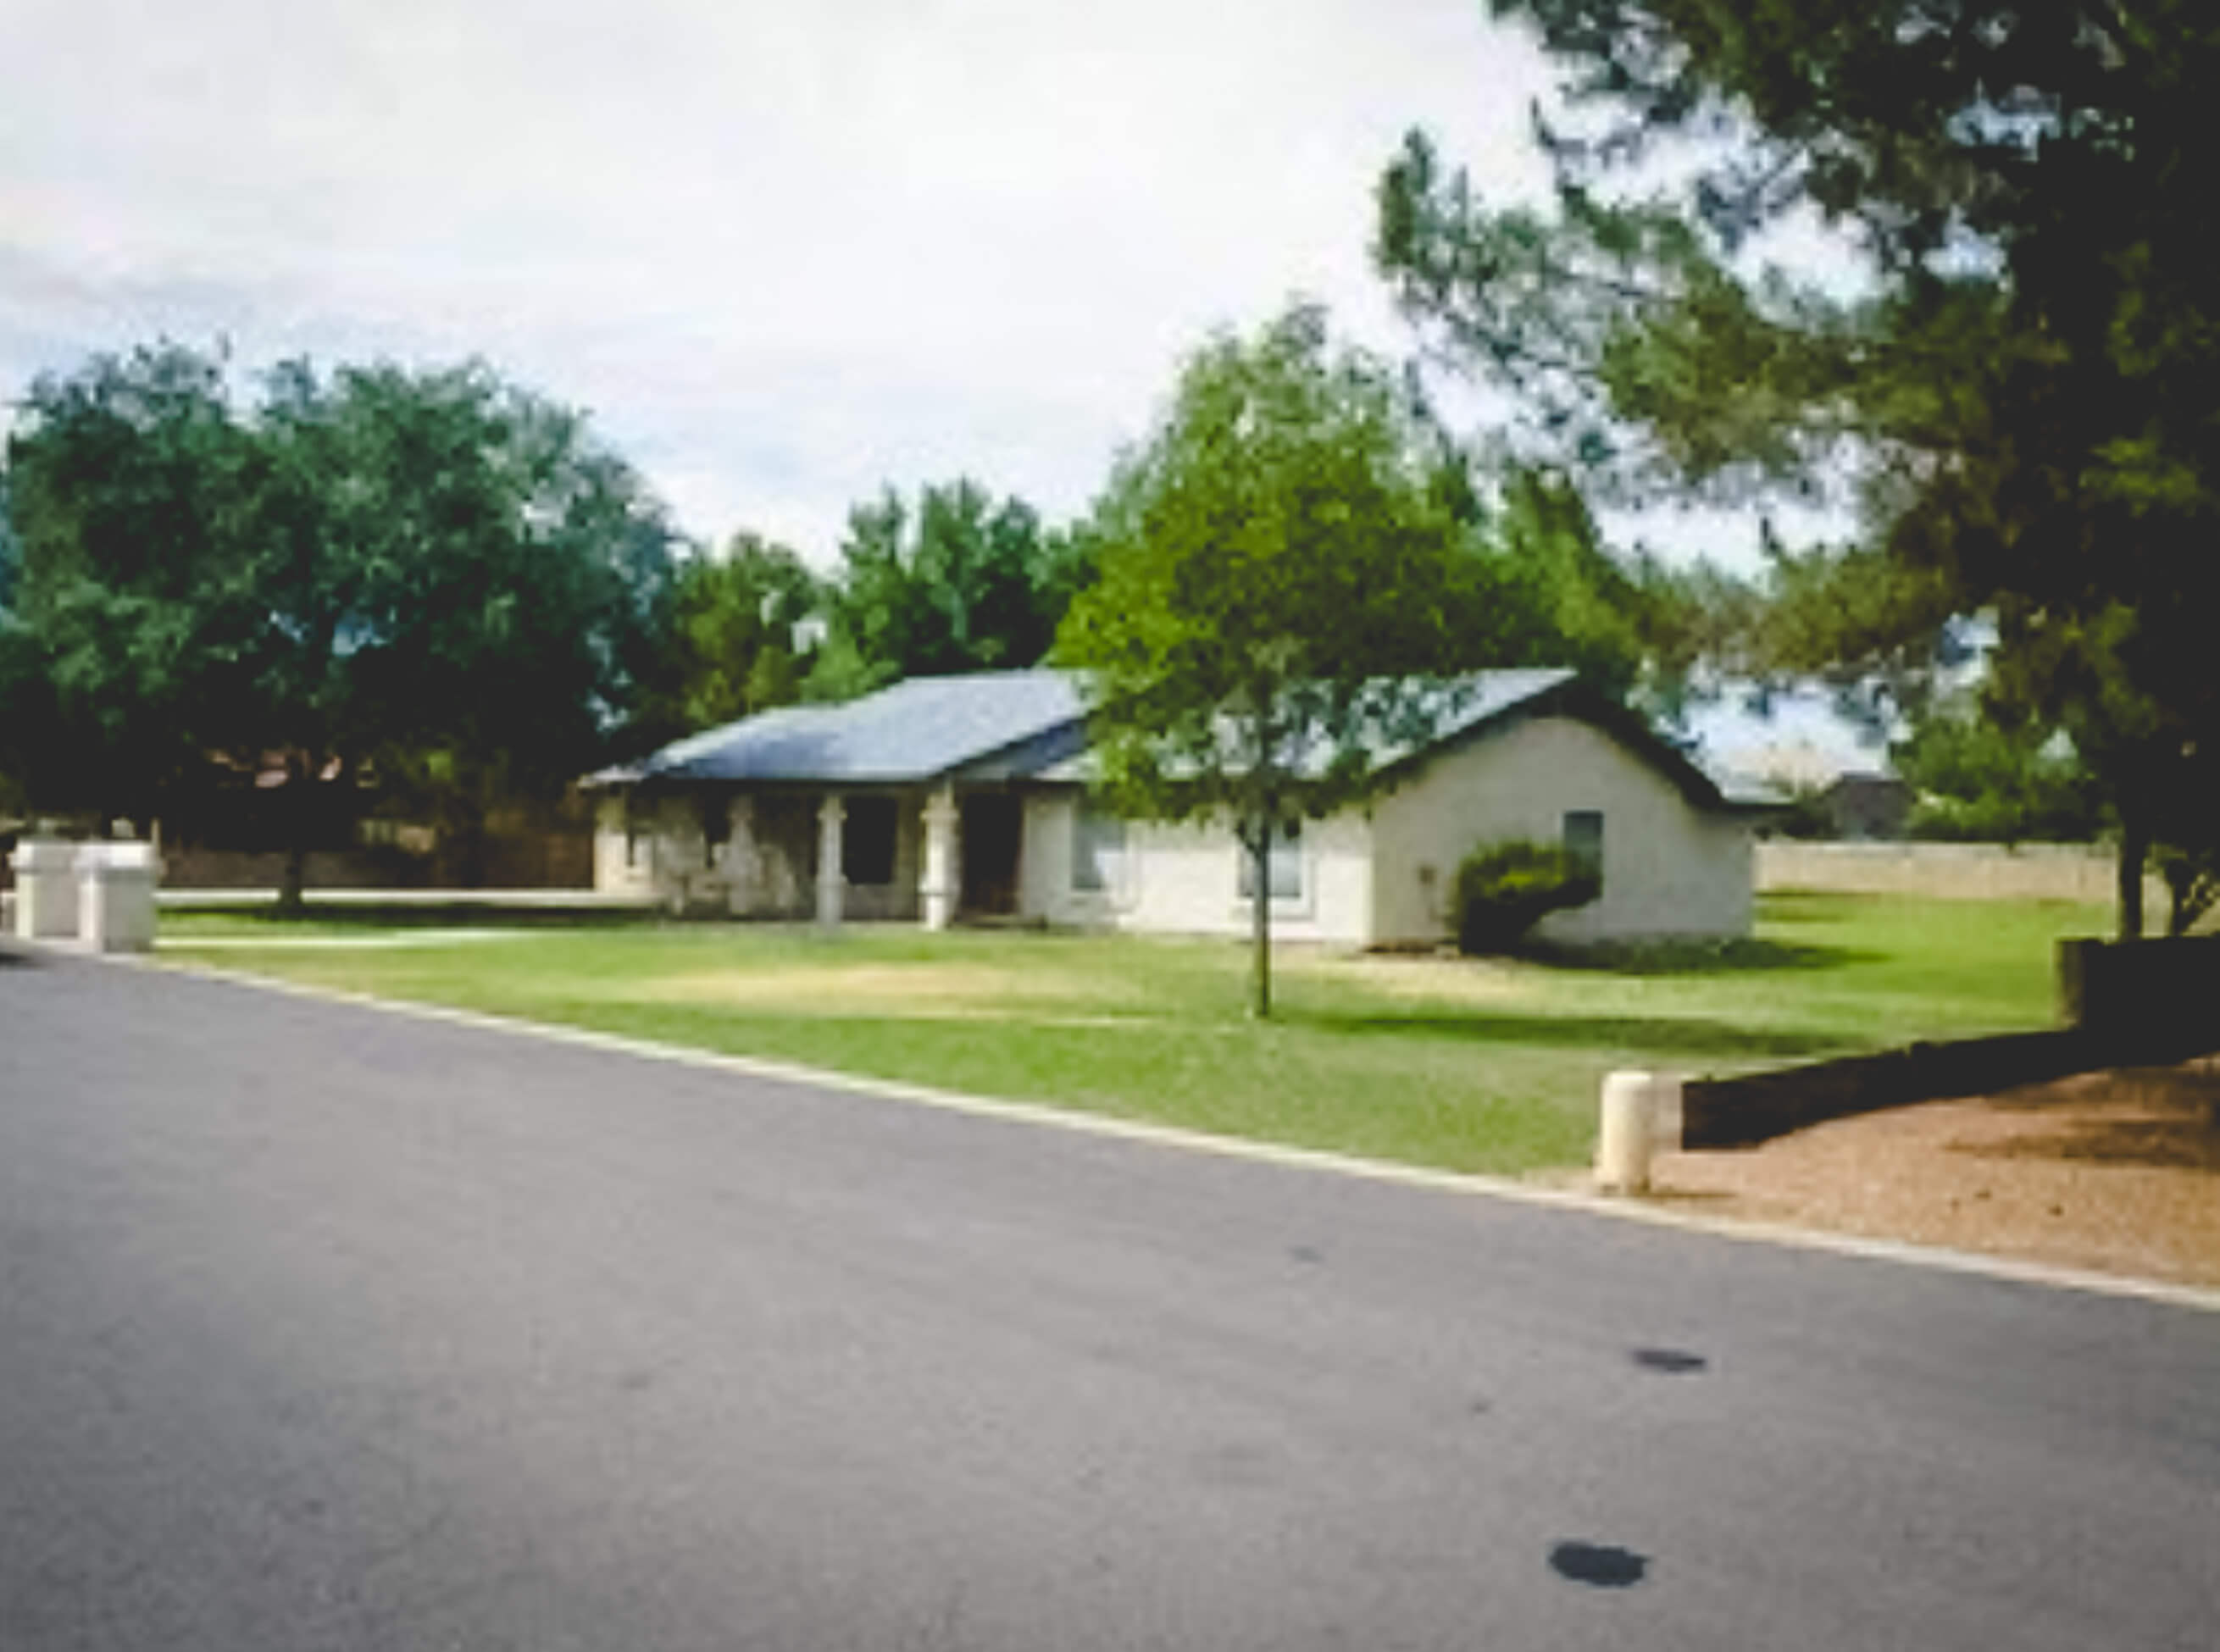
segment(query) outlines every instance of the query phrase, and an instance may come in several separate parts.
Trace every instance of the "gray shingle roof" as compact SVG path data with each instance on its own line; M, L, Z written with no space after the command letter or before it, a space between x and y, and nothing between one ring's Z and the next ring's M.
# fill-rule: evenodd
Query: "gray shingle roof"
M1069 676L1049 670L908 679L862 699L839 705L794 707L771 711L679 740L640 762L592 776L596 783L619 784L650 780L909 783L925 782L1078 723L1084 712L1076 685Z
M1084 707L1076 678L1068 673L1039 670L910 679L840 706L789 706L675 741L639 763L600 771L588 784L623 786L645 781L913 784L966 771L979 778L1025 778L1077 784L1091 778L1093 770L1082 748ZM1562 710L1606 726L1658 766L1703 806L1744 808L1775 806L1778 796L1743 779L1706 772L1658 736L1641 717L1582 688L1569 669L1530 669L1479 672L1458 681L1454 703L1422 751L1386 747L1377 754L1383 764L1411 761L1529 711Z
M1567 668L1503 669L1472 673L1444 684L1440 711L1428 749L1485 724L1549 693L1573 683L1576 674ZM1082 782L1093 777L1094 770L1088 756L1082 752L1041 772L1039 779ZM1331 750L1322 745L1290 759L1296 771L1322 772L1333 756ZM1375 745L1372 756L1379 764L1392 764L1413 755L1413 750L1399 742L1382 740ZM1230 723L1221 735L1230 750L1238 740Z

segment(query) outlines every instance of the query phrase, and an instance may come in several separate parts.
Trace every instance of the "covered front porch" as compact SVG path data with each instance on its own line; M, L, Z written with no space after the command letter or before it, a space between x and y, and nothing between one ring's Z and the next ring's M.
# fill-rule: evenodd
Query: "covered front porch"
M1011 785L943 783L934 787L850 786L631 787L604 798L596 832L596 887L649 895L683 913L820 922L914 920L928 929L1019 915L1025 845L1025 799Z

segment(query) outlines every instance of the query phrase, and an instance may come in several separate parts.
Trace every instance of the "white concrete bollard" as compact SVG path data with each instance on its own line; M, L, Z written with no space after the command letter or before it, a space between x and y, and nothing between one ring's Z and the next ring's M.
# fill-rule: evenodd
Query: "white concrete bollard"
M1607 1075L1602 1085L1596 1173L1598 1183L1605 1191L1638 1195L1650 1188L1650 1160L1660 1138L1676 1135L1680 1083L1674 1077L1623 1069Z
M78 888L75 874L76 846L62 840L26 838L19 841L9 859L17 882L15 907L16 933L23 939L72 938L78 933Z
M78 938L88 946L103 952L139 952L152 949L155 926L155 889L158 865L152 844L125 841L85 845L79 850L77 864L78 883Z

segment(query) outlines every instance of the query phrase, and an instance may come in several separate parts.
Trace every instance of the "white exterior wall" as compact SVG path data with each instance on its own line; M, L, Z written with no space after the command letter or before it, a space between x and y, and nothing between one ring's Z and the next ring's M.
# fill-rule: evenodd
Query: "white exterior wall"
M594 849L594 888L600 891L668 897L678 892L688 876L705 870L699 808L691 799L668 795L648 803L628 800L623 793L605 794L597 802Z
M1071 888L1072 837L1078 799L1076 793L1028 794L1023 800L1017 901L1020 916L1056 924L1094 927L1114 922L1115 896ZM960 859L962 845L959 832L957 851Z
M1250 928L1250 906L1238 894L1240 850L1230 828L1127 823L1123 875L1107 892L1077 891L1071 888L1073 831L1078 795L1057 792L1027 798L1020 911L1055 924L1172 933L1245 936ZM1302 895L1272 905L1272 932L1276 938L1365 944L1372 921L1371 833L1362 815L1346 814L1304 825Z
M1603 894L1592 905L1545 919L1537 933L1550 940L1574 944L1646 937L1732 937L1749 933L1754 912L1751 830L1738 817L1696 808L1663 774L1604 732L1575 718L1547 717L1525 720L1434 758L1408 782L1374 804L1375 943L1439 941L1450 932L1449 901L1458 862L1481 842L1517 838L1560 843L1567 811L1593 810L1603 815Z
M596 803L593 848L593 887L598 891L614 893L639 893L649 887L643 870L627 863L623 799L619 795L605 793Z

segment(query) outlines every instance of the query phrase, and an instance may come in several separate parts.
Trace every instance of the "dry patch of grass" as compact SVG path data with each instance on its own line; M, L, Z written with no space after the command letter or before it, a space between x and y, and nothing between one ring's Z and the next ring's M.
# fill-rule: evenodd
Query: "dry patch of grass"
M1346 986L1400 1001L1434 1002L1447 1005L1499 1005L1532 995L1531 983L1521 980L1518 967L1497 961L1440 955L1352 954L1321 951L1289 957L1275 965L1282 977L1297 977L1331 985Z
M1083 1025L1137 1025L1137 1013L1082 1013L1043 1016L1044 1010L1097 1005L1138 1006L1141 995L1131 983L1101 976L1083 976L1051 969L1015 970L964 962L932 963L902 962L841 964L794 969L729 968L638 976L610 983L610 995L635 1002L694 1005L826 1019L917 1019Z

